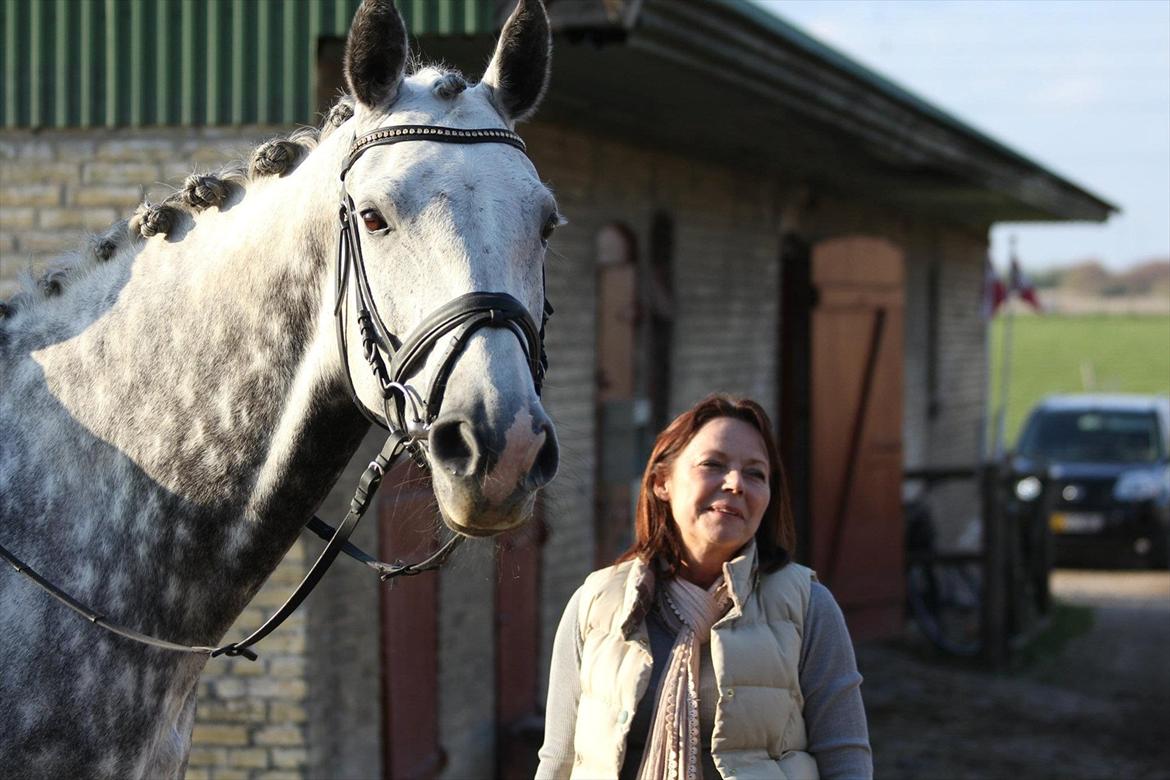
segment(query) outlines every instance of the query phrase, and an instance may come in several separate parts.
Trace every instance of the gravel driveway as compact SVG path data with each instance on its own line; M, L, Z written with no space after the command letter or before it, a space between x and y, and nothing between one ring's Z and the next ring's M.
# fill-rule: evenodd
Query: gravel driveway
M1011 674L993 674L935 658L902 643L864 645L857 650L878 778L1057 778L1075 780L1106 778L1170 778L1170 609L1170 572L1059 571L1053 575L1053 593L1063 603L1093 607L1093 629L1069 641L1060 653Z

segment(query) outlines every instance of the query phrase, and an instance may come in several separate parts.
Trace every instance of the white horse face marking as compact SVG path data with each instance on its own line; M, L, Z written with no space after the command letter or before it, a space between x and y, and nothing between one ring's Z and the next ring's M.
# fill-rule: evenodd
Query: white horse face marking
M553 197L524 153L503 143L456 144L433 141L411 141L368 149L347 173L346 188L361 222L361 249L373 297L384 324L402 340L429 314L460 295L473 292L507 293L522 303L538 324L544 307L543 271L546 238L560 219ZM522 342L508 328L483 328L475 333L454 362L439 412L426 440L435 494L445 522L454 529L470 535L489 535L517 526L529 517L534 495L556 472L558 454L555 433L537 395ZM510 83L508 68L532 66L499 54L520 36L547 44L547 21L538 2L539 20L523 2L506 27L489 73L495 79L451 94L449 76L435 69L425 69L388 87L384 78L371 93L392 95L389 109L359 103L354 120L355 136L386 126L427 125L466 129L503 127L510 122L499 106L529 112L544 82L527 74L528 93L506 92L497 84ZM381 391L363 359L355 327L348 331L349 370L360 401L370 409L382 409ZM421 370L406 383L423 396L446 354L446 339L440 339ZM356 95L364 91L354 84L358 62L349 76ZM350 51L358 52L351 32Z

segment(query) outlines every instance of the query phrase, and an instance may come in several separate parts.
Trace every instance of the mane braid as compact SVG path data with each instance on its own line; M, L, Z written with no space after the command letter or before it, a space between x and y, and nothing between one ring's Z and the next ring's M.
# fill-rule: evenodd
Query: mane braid
M88 237L80 249L51 261L47 269L36 276L29 265L18 277L18 289L7 301L0 299L0 327L14 320L22 312L35 310L39 302L58 297L95 267L115 259L121 251L134 245L137 240L171 232L186 220L196 223L198 214L213 206L220 207L237 191L245 191L250 181L273 175L282 176L294 170L317 146L320 140L353 116L354 100L344 94L325 116L321 128L306 126L297 128L286 137L271 139L260 144L249 156L249 164L238 161L227 164L216 173L190 173L180 187L159 203L143 202L129 218L118 221L105 231Z

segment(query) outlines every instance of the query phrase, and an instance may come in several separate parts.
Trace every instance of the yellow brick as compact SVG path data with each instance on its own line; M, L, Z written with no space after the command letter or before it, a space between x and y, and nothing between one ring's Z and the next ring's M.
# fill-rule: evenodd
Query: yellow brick
M0 229L9 230L13 230L32 227L34 223L36 212L33 208L25 207L6 207L0 209Z
M260 676L266 673L266 668L264 664L258 661L250 661L246 659L233 659L230 663L229 670L230 676L249 677L253 677ZM261 645L262 649L267 645Z
M222 699L237 699L242 697L246 694L246 689L244 681L230 677L223 677L218 679L213 680L211 684L216 696Z
M58 184L29 184L10 187L6 185L0 188L0 207L11 206L17 207L24 206L54 206L60 204L62 187Z
M79 176L79 166L73 163L34 161L6 162L0 172L0 182L7 187L25 184L39 184L55 182L68 182L77 180Z
M269 722L275 724L300 724L307 722L307 712L303 706L287 702L277 701L272 701L269 706Z
M224 748L209 747L204 745L192 745L189 756L188 765L194 767L210 767L223 765L227 759L227 750Z
M255 743L259 745L299 746L304 744L304 737L300 728L293 726L269 726L257 730L255 734Z
M272 660L270 664L269 674L273 677L278 678L298 678L304 676L305 668L305 663L303 659L299 658L278 658Z
M96 142L92 140L84 140L71 137L56 144L57 158L62 161L74 161L85 162L95 158Z
M194 768L189 765L183 780L211 780L210 770L203 768Z
M227 764L232 767L255 768L267 768L269 764L269 759L268 750L261 748L245 748L243 749L235 749L228 751Z
M142 202L144 194L142 186L134 185L91 185L71 188L69 202L81 206L105 206L125 209L137 205ZM45 205L55 205L55 203Z
M299 772L285 771L271 771L258 774L255 780L303 780L302 776Z
M160 174L159 166L151 163L133 162L125 162L113 163L99 162L84 164L82 174L82 181L88 184L137 184L150 185L159 180Z
M175 144L168 140L131 137L104 142L97 147L95 158L105 161L119 161L138 162L146 160L161 161L173 159L176 153Z
M195 724L192 742L204 745L227 745L234 746L247 745L249 741L247 728L243 726L216 724Z
M86 208L47 208L39 210L37 214L40 226L47 229L76 228L82 228L92 231L102 230L112 224L118 217L118 211L108 207Z
M273 765L278 768L287 769L292 769L304 767L307 763L307 751L303 748L275 748L272 752Z
M249 780L248 775L249 774L246 770L236 769L217 768L213 770L212 780Z
M305 638L303 633L290 633L286 630L291 620L282 627L283 634L279 631L266 638L262 648L270 652L277 653L303 654L305 650Z
M305 681L298 679L291 679L279 680L268 678L256 678L248 681L249 694L257 697L271 699L280 699L288 701L301 701L305 699L307 688Z
M226 701L208 700L200 701L198 705L198 715L201 720L209 722L236 723L261 723L266 722L266 709L264 702L243 698L234 698Z

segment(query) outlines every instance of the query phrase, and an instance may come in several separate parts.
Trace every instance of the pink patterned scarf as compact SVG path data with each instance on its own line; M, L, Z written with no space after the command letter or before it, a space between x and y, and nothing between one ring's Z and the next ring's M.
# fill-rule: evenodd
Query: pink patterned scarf
M709 641L712 626L732 605L724 577L720 577L706 590L677 576L664 584L663 600L672 613L668 618L676 617L681 623L662 678L652 718L648 743L638 774L638 780L700 780L702 776L699 710L699 682L701 646Z

